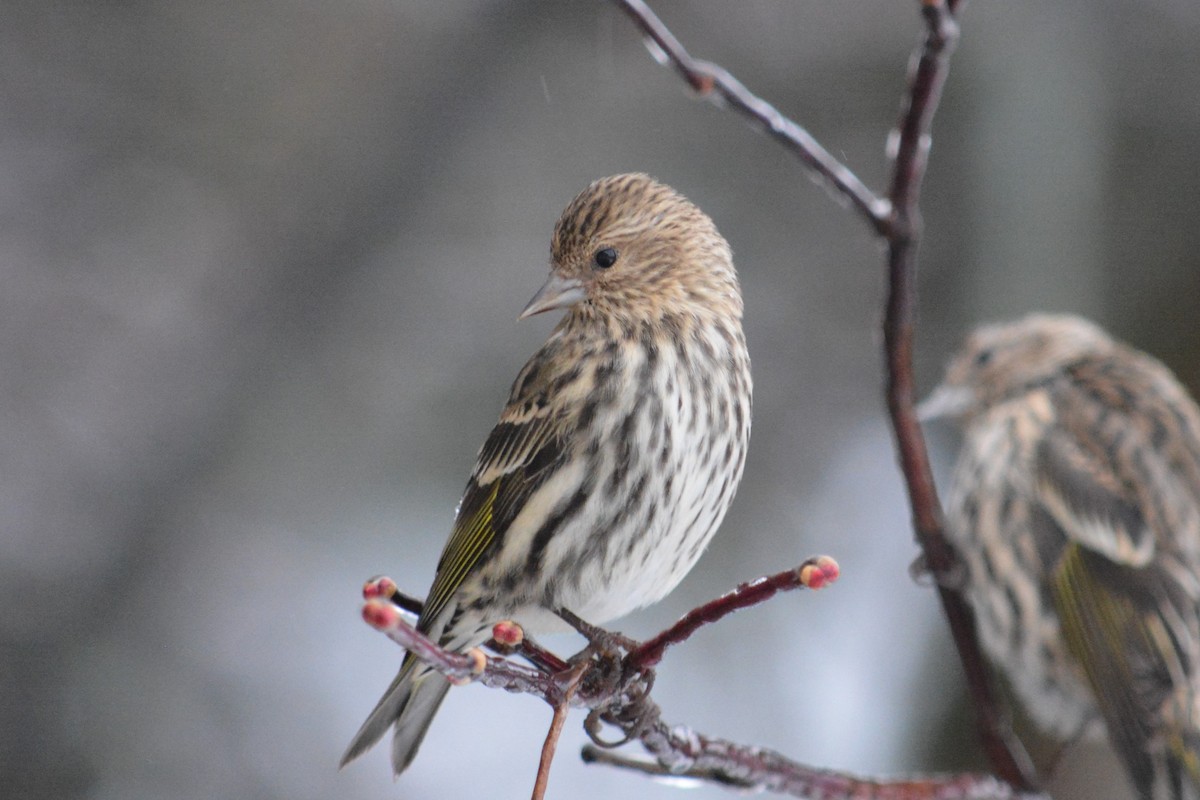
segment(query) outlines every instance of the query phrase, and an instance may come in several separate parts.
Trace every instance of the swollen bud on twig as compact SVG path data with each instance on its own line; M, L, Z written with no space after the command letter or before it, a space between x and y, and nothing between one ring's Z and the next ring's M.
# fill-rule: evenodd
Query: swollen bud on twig
M837 580L840 575L840 568L838 564L833 558L826 556L820 556L801 566L798 577L802 585L813 590L821 589Z
M519 646L524 640L524 630L519 624L512 620L504 620L493 625L492 637L495 642L501 645L512 647Z
M447 675L448 680L452 685L459 686L465 685L474 681L478 676L482 675L487 665L487 658L480 648L477 647L472 649L465 654L472 662L470 669L469 674L453 676Z
M377 600L370 600L362 607L362 614L364 621L378 630L386 630L396 625L399 615L397 608L388 602Z
M377 576L368 580L364 585L362 591L363 598L366 600L377 599L389 599L398 592L398 588L394 581L386 576Z

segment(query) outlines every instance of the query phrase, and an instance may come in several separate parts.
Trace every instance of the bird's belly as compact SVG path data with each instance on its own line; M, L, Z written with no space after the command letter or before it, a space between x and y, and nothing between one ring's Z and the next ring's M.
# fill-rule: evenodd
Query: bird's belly
M572 534L555 539L562 544L554 600L590 622L599 624L661 599L681 581L700 557L724 517L741 476L748 434L749 409L733 389L734 381L718 369L703 386L665 355L654 390L614 416L609 425L625 434L613 437L595 462L595 481L589 503L592 513L581 515Z
M727 464L690 457L702 450L698 443L685 438L686 445L671 448L681 456L669 460L665 467L646 468L644 487L633 493L618 491L624 500L615 504L609 486L618 485L611 470L600 470L584 512L558 531L546 548L541 581L522 584L523 591L493 592L481 590L486 599L479 605L496 610L508 605L503 613L481 616L481 631L503 616L510 616L532 633L560 632L569 629L554 612L563 607L592 624L602 624L661 599L673 589L694 566L720 524L740 475L742 463L740 455ZM642 481L640 474L631 480Z
M504 535L503 549L483 575L482 607L508 607L510 615L534 631L560 627L550 612L564 607L590 623L601 624L662 598L680 582L699 558L724 517L741 477L750 425L750 383L745 357L732 357L718 334L709 332L711 360L694 354L685 360L674 346L660 348L652 360L640 346L629 344L609 385L592 387L585 431L576 431L563 467L532 497Z
M700 457L706 446L695 437L684 437L675 449L680 458L665 468L648 467L647 482L652 486L645 510L609 528L593 531L591 535L606 540L599 557L582 557L574 567L575 579L562 583L560 603L586 620L600 624L657 601L674 589L698 560L723 519L732 490L722 497L722 486L735 485L740 473L740 457L732 464L719 466Z

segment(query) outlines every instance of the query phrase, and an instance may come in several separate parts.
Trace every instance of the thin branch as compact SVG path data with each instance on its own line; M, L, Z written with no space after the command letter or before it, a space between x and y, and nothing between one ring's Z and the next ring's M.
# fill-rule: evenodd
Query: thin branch
M885 233L890 213L889 202L874 193L847 167L830 154L807 130L785 116L769 103L751 92L727 70L713 63L693 58L674 35L642 0L614 0L626 13L690 86L701 96L718 98L734 110L762 126L765 132L807 165L814 176L828 184L837 197L844 198L881 235Z
M547 789L550 769L565 722L571 699L575 693L587 667L587 662L581 661L571 669L566 680L562 700L555 705L552 720L541 752L537 774L531 800L543 800Z
M552 673L567 670L570 665L551 652L543 648L529 636L523 634L522 640L516 645L505 644L492 640L484 645L499 655L508 655L515 652L546 672ZM418 618L424 607L423 601L400 591L393 580L385 576L378 576L366 581L362 591L364 600L385 600L400 609Z
M424 607L423 600L402 593L392 579L386 576L375 576L363 584L362 593L364 600L381 599L388 601L402 610L416 617L420 615Z
M837 579L840 568L832 558L821 556L807 561L799 567L738 585L734 590L687 613L671 627L629 652L628 661L631 666L642 669L658 665L668 647L685 641L700 627L713 623L733 612L765 601L777 593L803 588L820 589Z
M488 658L477 648L465 654L447 650L431 640L407 622L391 602L373 598L364 604L362 614L365 621L422 661L439 671L454 683L461 684L477 681L487 686L513 692L534 694L542 697L553 706L562 700L563 688L554 677L562 672L549 673L540 669L521 665L504 658Z
M936 577L952 573L959 560L945 536L942 508L938 497L923 433L916 415L912 358L914 333L916 258L922 227L919 211L919 195L927 164L931 124L938 105L959 31L952 0L923 0L921 8L927 30L909 79L909 91L896 129L897 144L889 192L894 218L887 240L888 293L883 328L887 377L886 400L913 517L913 526L928 566ZM960 590L941 582L937 589L966 677L984 750L997 774L1014 786L1028 791L1036 786L1031 760L1006 725L977 638L973 616Z
M1032 800L1043 796L1023 794L1006 783L988 775L962 774L876 780L865 779L844 773L807 767L768 749L746 747L697 734L684 728L669 728L661 722L653 733L643 738L643 745L660 757L655 762L631 758L593 746L586 746L581 756L586 763L599 763L631 770L658 777L698 780L750 791L768 791L811 800L961 800Z
M655 758L656 767L610 755L589 746L583 758L673 776L694 778L732 787L769 790L812 800L844 800L848 798L878 798L882 800L949 800L953 798L976 798L980 800L1010 800L1018 796L1010 787L989 777L966 775L877 782L827 770L814 769L792 761L771 750L728 742L665 723L649 692L654 682L654 669L644 661L651 655L661 656L664 647L684 641L699 628L746 606L763 601L779 591L800 586L819 587L838 577L836 563L826 557L817 557L792 570L745 584L683 617L681 621L647 643L660 642L652 647L631 643L618 634L591 628L591 642L567 669L549 672L516 664L505 658L485 658L478 649L466 655L445 650L404 620L399 607L375 593L364 605L364 619L457 683L474 680L492 687L539 696L556 710L542 753L534 797L543 792L568 705L591 709L584 728L599 748L609 749L636 740ZM605 741L600 735L604 725L616 727L623 736L615 741Z
M731 788L752 790L755 785L742 781L733 780L718 769L705 769L694 767L676 771L672 771L658 762L632 757L593 745L585 745L581 752L581 759L588 764L601 764L625 769L654 777L669 778L676 780L687 779L730 786Z
M574 673L577 666L538 646L527 636L514 648L488 643L492 648L504 654L515 651L534 662L534 668L525 667L503 658L488 658L477 649L464 653L446 650L403 618L401 611L420 614L423 602L401 593L389 577L376 577L364 584L362 616L367 623L457 684L478 681L486 685L511 691L541 695L550 704L556 706L561 702L564 691L560 678ZM837 562L829 556L814 556L793 569L742 584L730 592L691 611L665 631L641 644L576 620L582 632L591 637L591 649L598 655L612 657L611 647L626 646L627 652L620 654L622 672L627 675L650 673L668 647L683 642L702 626L715 622L734 611L763 602L778 592L799 588L822 588L836 580L840 573Z

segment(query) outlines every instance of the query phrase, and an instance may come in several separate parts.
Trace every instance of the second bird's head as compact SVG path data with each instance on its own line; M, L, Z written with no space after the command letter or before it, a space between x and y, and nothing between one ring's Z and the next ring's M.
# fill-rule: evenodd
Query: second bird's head
M569 309L581 316L617 317L632 320L651 319L667 313L704 314L708 312L742 315L742 300L730 248L708 216L678 192L644 174L634 173L603 178L592 183L567 206L556 225L551 245L550 277L520 314L521 319L547 311Z
M965 421L1001 403L1033 391L1079 361L1111 352L1117 345L1106 333L1093 323L1076 316L1061 314L1032 314L1017 321L984 325L974 330L949 362L942 383L919 405L918 414L922 419L955 418Z

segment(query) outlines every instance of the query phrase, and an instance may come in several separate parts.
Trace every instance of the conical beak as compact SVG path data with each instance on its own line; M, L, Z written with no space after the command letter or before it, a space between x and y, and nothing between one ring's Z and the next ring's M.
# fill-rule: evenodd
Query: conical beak
M960 416L968 410L974 401L974 394L970 388L943 384L938 387L919 403L916 409L918 419L924 422L948 417L952 418Z
M585 299L586 291L581 281L573 278L564 278L552 273L545 283L529 302L519 316L519 319L524 319L536 314L548 311L566 308Z

